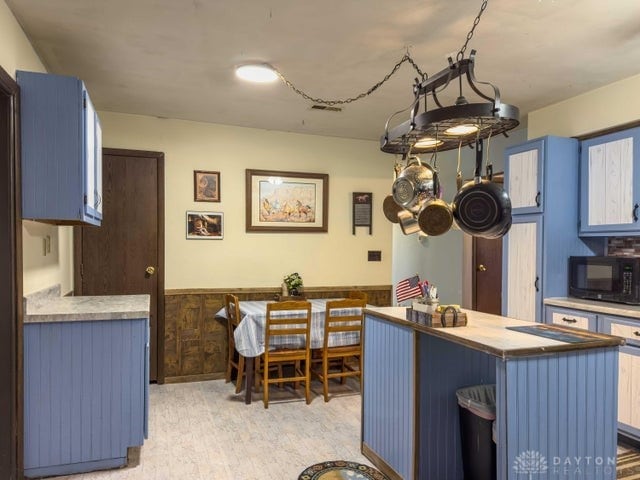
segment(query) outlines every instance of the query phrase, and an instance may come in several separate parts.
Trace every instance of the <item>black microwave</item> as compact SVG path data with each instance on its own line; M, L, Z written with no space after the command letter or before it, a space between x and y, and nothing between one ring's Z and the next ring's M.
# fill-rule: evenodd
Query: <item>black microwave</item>
M587 256L571 256L569 260L569 295L573 297L622 303L640 305L640 257Z

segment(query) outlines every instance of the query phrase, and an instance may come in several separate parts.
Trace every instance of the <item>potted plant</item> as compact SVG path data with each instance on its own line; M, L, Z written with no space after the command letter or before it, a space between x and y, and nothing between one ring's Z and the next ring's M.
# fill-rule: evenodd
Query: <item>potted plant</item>
M284 279L284 283L290 296L296 296L301 294L301 290L303 285L303 281L300 275L296 272L285 276Z

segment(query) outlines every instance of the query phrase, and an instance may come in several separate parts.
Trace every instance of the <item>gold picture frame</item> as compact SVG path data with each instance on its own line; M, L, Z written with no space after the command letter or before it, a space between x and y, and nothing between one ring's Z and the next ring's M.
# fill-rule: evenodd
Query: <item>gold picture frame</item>
M220 202L220 172L214 171L208 171L196 170L194 173L194 201L199 202Z
M323 174L281 171L258 170L246 169L246 232L276 232L316 233L328 231L328 219L329 181L328 174Z

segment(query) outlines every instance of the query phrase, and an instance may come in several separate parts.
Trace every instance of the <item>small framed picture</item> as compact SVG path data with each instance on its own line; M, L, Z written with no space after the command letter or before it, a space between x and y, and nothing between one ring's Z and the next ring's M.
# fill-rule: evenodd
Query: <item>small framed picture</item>
M220 172L212 171L194 171L194 201L199 202L220 202Z
M186 239L209 240L219 240L223 239L223 213L219 212L186 211Z

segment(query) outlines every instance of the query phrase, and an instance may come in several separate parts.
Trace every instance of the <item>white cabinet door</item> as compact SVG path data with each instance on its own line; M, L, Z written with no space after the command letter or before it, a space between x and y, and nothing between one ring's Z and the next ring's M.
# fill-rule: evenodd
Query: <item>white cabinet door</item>
M538 251L542 226L541 215L523 215L513 219L513 223L505 241L506 283L503 287L503 293L506 297L506 305L503 301L503 314L509 317L529 321L539 321L541 305L539 261L540 257Z
M618 421L635 429L640 430L640 349L632 347L621 349L619 356L618 404Z
M633 137L628 137L623 139L590 146L588 152L588 226L615 225L630 224L634 222L633 215Z
M102 132L100 123L96 111L95 118L95 160L95 190L97 198L97 203L96 210L98 218L102 219L103 206L102 199Z
M589 318L585 316L577 315L567 315L566 313L556 312L552 312L552 323L560 325L567 326L589 330Z
M508 156L508 193L511 199L512 209L517 209L533 207L537 207L540 201L539 188L539 179L538 179L540 151L536 148L526 151L512 154Z

